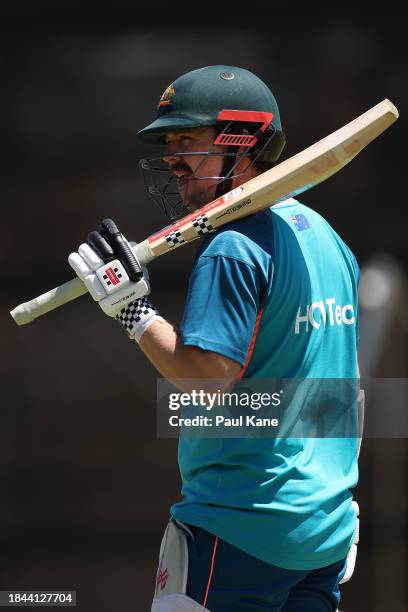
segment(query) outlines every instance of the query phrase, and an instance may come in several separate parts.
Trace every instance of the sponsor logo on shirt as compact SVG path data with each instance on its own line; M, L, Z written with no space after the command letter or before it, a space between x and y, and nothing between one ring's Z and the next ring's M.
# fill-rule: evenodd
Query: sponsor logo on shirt
M354 308L352 304L341 305L337 304L334 296L323 300L317 301L305 307L299 306L296 317L295 324L295 335L304 332L309 332L313 328L318 330L327 326L333 326L350 325L355 324L355 319Z

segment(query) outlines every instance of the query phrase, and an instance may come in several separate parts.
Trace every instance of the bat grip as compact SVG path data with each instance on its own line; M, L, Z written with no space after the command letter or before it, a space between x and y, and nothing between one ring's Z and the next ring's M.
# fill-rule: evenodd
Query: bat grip
M78 278L74 278L58 287L14 308L10 313L13 318L18 325L23 325L28 323L54 309L62 305L79 297L88 291L82 281Z
M60 306L79 297L88 291L82 281L77 277L51 290L28 302L22 304L13 309L10 313L12 317L18 325L24 325ZM133 254L142 265L146 265L154 259L155 257L150 248L148 239L138 244L132 242L130 246Z

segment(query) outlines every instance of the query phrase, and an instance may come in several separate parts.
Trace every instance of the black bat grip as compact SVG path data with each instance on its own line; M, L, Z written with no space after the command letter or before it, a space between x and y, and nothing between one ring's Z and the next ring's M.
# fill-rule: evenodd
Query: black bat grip
M101 234L106 238L116 254L121 261L131 281L136 282L143 276L143 272L141 268L140 264L134 255L128 243L124 239L116 224L110 219L104 219L101 224Z

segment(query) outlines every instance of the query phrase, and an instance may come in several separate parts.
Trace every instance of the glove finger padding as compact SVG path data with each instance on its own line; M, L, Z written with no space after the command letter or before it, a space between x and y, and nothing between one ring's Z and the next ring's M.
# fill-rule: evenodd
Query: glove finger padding
M92 270L78 252L74 252L69 255L68 260L70 265L81 280L84 280L88 275L92 274Z
M102 234L106 239L114 250L115 254L121 261L131 281L136 282L141 278L142 274L140 263L134 255L129 244L119 230L115 223L110 219L105 219L101 224L100 229Z
M99 301L105 297L106 297L106 292L98 277L94 273L82 256L78 252L74 252L69 255L68 261L71 266L77 275L84 283L92 297L95 301Z
M115 255L114 251L112 247L106 239L98 231L93 231L88 234L87 240L88 244L102 259L106 263L115 259Z
M79 246L78 251L79 255L83 258L91 270L95 271L99 268L104 265L105 261L99 256L97 252L86 243L84 243Z

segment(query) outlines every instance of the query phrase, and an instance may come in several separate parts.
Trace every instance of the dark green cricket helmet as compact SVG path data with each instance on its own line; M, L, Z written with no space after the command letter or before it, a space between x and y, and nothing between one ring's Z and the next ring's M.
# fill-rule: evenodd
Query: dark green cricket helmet
M215 65L194 70L183 75L166 88L159 102L156 119L137 134L141 140L150 144L165 143L164 134L174 131L215 125L221 133L226 123L231 122L236 126L254 128L248 132L256 135L251 155L267 162L275 162L279 157L285 144L285 136L282 130L278 106L274 96L266 84L254 74L245 69L233 66ZM238 145L247 143L237 141L233 142L231 134L229 140L224 133L224 139L216 141L216 144Z

